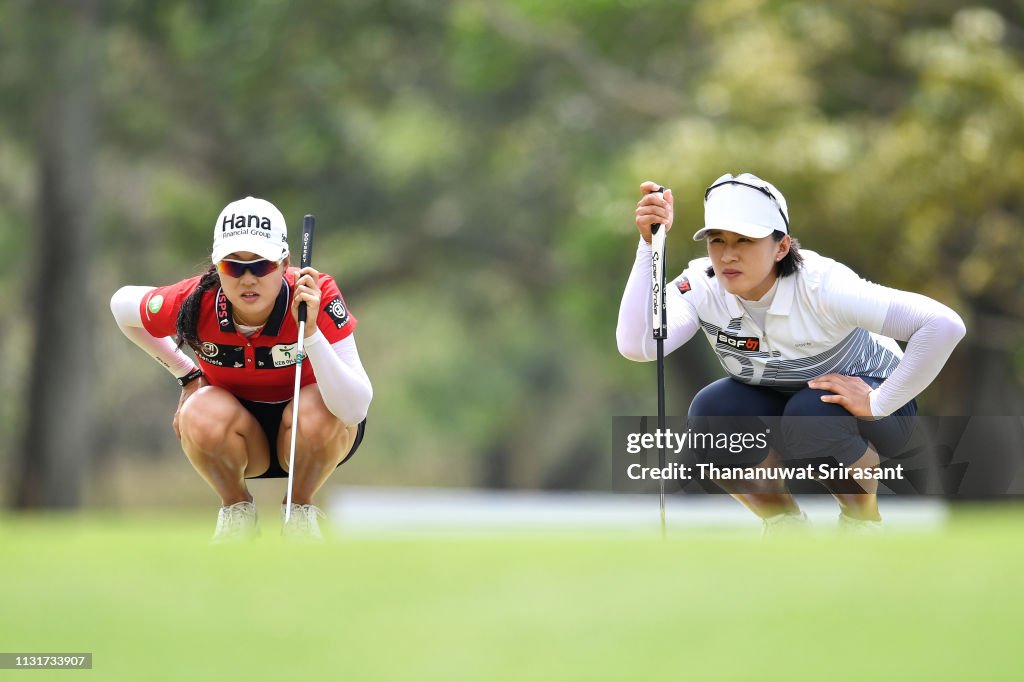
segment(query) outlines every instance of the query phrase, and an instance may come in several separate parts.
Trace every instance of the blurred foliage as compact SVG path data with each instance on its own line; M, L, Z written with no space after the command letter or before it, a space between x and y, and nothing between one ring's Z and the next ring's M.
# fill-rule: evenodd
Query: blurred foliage
M921 398L936 413L1020 413L1024 409L1023 300L1024 23L1019 3L877 0L816 3L769 0L491 1L487 0L279 1L114 0L104 3L98 198L103 257L94 264L95 290L108 293L125 283L167 284L199 270L208 253L212 222L226 202L249 193L275 201L294 226L307 211L319 216L317 267L336 276L360 324L357 336L376 394L363 453L346 468L346 480L421 484L472 483L501 486L594 487L607 484L610 415L654 411L654 370L619 358L613 341L617 307L636 244L632 213L640 181L653 178L676 191L677 229L668 249L675 270L701 253L687 235L702 220L702 188L723 172L753 171L787 193L795 233L806 247L840 259L871 280L932 295L962 312L970 331L942 377ZM25 358L32 341L25 309L42 303L46 274L31 272L30 238L36 213L35 101L47 94L33 67L42 45L19 25L47 20L35 2L0 2L0 131L0 248L8 255L0 275L0 354ZM101 321L104 378L95 395L101 410L98 475L124 458L180 457L169 427L177 390L164 373L118 334L103 300L87 301ZM670 408L681 414L694 390L721 371L700 340L670 358ZM28 369L15 361L2 375L1 431L14 433ZM2 438L0 457L9 459L12 438Z

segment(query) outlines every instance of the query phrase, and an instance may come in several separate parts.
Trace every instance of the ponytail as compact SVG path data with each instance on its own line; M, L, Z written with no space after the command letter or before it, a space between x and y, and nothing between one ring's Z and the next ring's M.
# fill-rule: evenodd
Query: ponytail
M179 348L186 343L195 351L199 352L200 342L198 336L198 325L202 298L205 292L219 283L219 276L215 265L211 265L209 269L204 273L194 291L185 299L180 308L176 322L176 335L175 340Z

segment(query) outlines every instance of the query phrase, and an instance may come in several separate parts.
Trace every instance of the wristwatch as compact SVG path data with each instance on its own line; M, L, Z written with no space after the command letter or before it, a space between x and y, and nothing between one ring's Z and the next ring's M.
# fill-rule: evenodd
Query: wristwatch
M202 369L196 368L187 374L181 377L177 378L177 381L182 388L194 380L199 378L203 376Z

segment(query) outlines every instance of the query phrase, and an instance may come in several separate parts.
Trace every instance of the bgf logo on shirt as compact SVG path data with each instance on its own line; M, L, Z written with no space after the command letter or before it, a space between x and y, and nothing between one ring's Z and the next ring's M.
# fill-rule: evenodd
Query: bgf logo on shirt
M754 352L759 350L760 344L759 339L755 337L738 337L729 335L723 332L719 332L717 340L718 344L726 345L741 350Z

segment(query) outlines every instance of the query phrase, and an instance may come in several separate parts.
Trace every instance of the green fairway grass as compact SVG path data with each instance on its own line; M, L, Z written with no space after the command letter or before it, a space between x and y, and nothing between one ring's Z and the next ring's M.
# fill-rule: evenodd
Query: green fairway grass
M1008 507L956 509L947 531L873 538L817 536L766 541L732 533L672 533L665 542L650 534L589 534L341 537L322 547L283 546L270 523L258 541L246 547L207 547L211 519L60 517L7 517L0 519L0 652L93 652L93 670L0 671L0 679L37 680L509 680L1020 680L1024 675L1019 626L1024 618L1024 509Z

